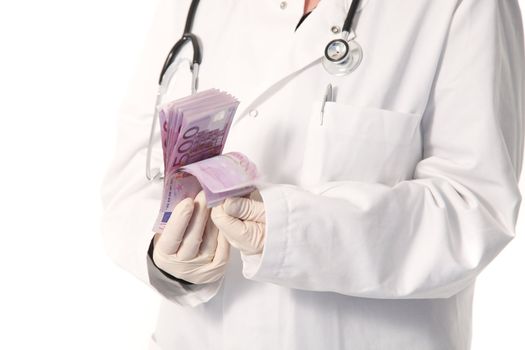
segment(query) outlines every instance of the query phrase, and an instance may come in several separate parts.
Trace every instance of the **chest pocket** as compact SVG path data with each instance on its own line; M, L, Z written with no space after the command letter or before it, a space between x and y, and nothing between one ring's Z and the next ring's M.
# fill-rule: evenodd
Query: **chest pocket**
M326 102L321 125L321 101L316 101L313 105L310 116L299 182L305 186L318 184L330 181L338 181L349 180L386 183L392 185L401 180L411 177L415 163L421 154L420 143L420 135L418 127L421 115L368 107L362 107L336 102Z

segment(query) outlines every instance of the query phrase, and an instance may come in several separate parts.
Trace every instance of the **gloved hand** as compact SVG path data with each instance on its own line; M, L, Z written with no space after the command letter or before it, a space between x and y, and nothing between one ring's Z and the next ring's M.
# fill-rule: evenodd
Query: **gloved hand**
M158 267L173 276L195 284L201 284L214 282L220 279L224 274L229 256L230 245L210 219L210 209L206 207L204 192L200 190L195 199L187 198L176 205L161 235L157 233L154 238L153 260Z
M259 192L255 191L250 194L250 198L238 197L227 198L221 205L212 208L211 215L212 220L231 245L247 255L261 254L264 246L265 232L265 211L263 202Z

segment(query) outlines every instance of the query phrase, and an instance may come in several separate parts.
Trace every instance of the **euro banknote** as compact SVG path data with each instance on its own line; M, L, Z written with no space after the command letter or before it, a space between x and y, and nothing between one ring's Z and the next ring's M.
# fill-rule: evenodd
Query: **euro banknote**
M252 191L259 177L256 167L246 156L239 152L234 152L221 155L223 150L231 124L239 103L235 97L225 92L215 89L209 89L162 105L159 112L159 120L163 155L164 171L164 177L163 192L159 212L153 227L154 232L162 232L171 215L177 203L187 197L195 197L200 190L204 191L208 207L220 204L226 197L243 195Z
M209 207L215 206L221 203L225 198L235 196L241 196L254 190L254 185L258 182L259 176L255 165L243 154L239 152L230 152L225 154L204 160L181 167L178 171L193 175L199 182L202 186Z

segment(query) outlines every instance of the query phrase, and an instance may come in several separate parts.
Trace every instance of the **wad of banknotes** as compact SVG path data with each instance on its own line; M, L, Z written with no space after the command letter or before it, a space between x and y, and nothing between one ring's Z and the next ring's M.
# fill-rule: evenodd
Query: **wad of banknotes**
M245 195L254 190L254 186L259 177L256 167L246 156L239 152L233 152L221 154L234 116L239 104L238 100L228 93L215 89L209 89L168 103L160 107L159 114L164 165L164 184L161 204L158 216L153 228L154 232L162 232L176 204L187 197L195 197L201 189L204 191L208 207L218 205L227 197Z

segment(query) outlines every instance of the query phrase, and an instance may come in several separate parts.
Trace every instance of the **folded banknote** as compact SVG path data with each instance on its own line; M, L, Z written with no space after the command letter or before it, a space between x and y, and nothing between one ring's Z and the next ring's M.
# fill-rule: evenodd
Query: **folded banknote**
M226 197L241 196L254 190L254 186L258 179L258 174L255 165L243 154L239 152L231 152L181 167L178 171L190 174L197 178L203 189L209 207L220 204Z
M241 196L253 191L255 185L259 178L256 167L246 156L236 151L221 155L234 116L239 104L238 100L228 93L215 89L209 89L162 105L159 112L159 116L165 174L163 193L159 213L153 228L154 232L162 232L176 204L186 197L194 198L201 189L205 192L208 208L221 203L226 198L232 196Z

